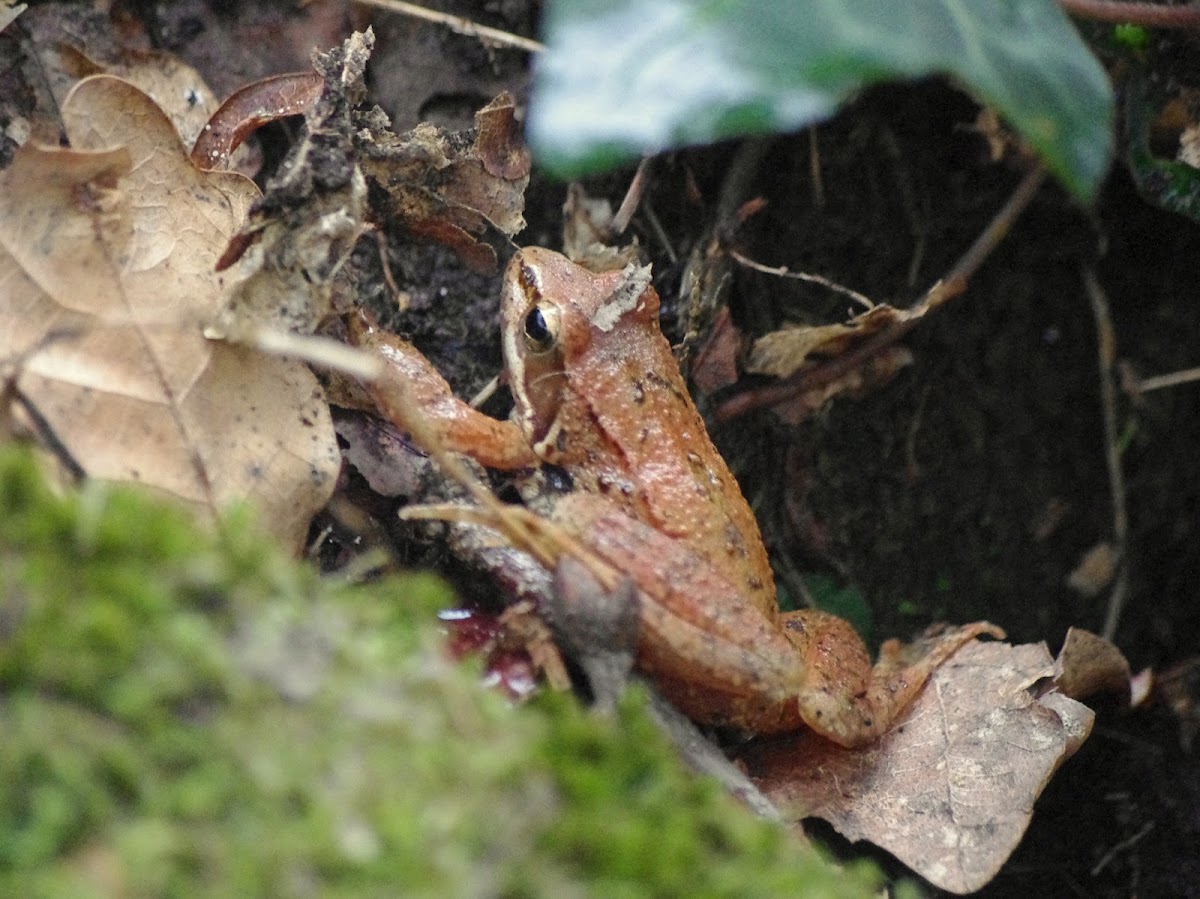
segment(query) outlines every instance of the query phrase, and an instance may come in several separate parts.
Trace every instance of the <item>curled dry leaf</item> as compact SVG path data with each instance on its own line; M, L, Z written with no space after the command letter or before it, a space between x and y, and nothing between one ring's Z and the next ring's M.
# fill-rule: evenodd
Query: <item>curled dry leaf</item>
M222 255L217 268L223 270L240 258L247 275L229 293L229 299L209 333L258 344L257 330L265 329L310 335L330 312L334 281L364 228L367 200L366 182L357 164L352 141L352 111L365 95L363 76L373 38L369 34L353 34L342 46L314 58L316 85L296 75L286 95L292 100L305 103L306 133L268 184L265 195L254 204L245 226Z
M477 113L473 141L424 123L402 136L392 133L384 114L378 111L362 133L362 164L365 175L383 188L390 199L388 215L414 236L451 246L474 270L489 274L497 268L497 254L486 238L494 231L508 238L524 229L524 192L529 179L530 159L517 123L513 98L505 92Z
M1178 720L1180 743L1186 752L1191 752L1197 735L1200 731L1200 657L1191 657L1149 678L1151 695L1168 707Z
M707 337L696 353L691 372L691 379L697 389L704 393L711 393L734 383L738 380L737 357L742 341L741 334L733 322L727 306L722 306L717 313Z
M227 161L239 145L255 130L263 125L281 118L303 113L315 103L321 92L323 80L317 72L299 72L268 77L244 86L228 97L210 117L194 142L191 159L199 167L228 169Z
M900 334L954 294L939 282L919 303L907 310L879 304L843 323L806 326L789 326L762 336L752 344L745 368L752 373L799 379L808 373L816 373L807 390L794 384L788 389L766 388L760 391L748 391L717 410L715 416L718 422L742 414L757 405L771 405L778 416L788 423L797 424L834 397L841 395L862 395L883 385L913 361L908 349L891 344ZM830 360L827 369L810 362L815 357ZM771 396L771 402L761 402L765 396ZM858 360L853 359L856 352L862 353Z
M98 74L114 75L132 84L153 99L171 122L185 146L190 146L202 133L205 123L218 107L217 99L196 70L171 54L162 52L122 49L103 62L91 58L81 49L55 41L43 53L57 52L62 66L74 80Z
M69 92L80 79L97 74L115 75L133 84L150 96L169 118L186 145L190 146L219 104L200 73L173 54L127 47L115 39L109 13L84 4L38 4L21 20L22 27L10 36L21 44L20 61L26 87L38 95L33 116L41 121L34 131L34 138L52 144L60 137L62 122L56 117Z
M1057 660L1058 672L1055 683L1058 691L1078 701L1098 694L1115 694L1126 704L1130 702L1132 673L1128 662L1118 648L1107 639L1083 629L1072 627L1068 632Z
M563 254L573 261L594 272L600 272L620 270L631 264L642 264L635 236L632 243L623 247L609 246L615 235L612 229L613 211L608 199L589 197L581 184L573 183L568 188L567 198L564 204L563 239Z
M820 386L800 393L775 405L772 409L780 419L790 424L798 424L835 397L842 396L854 398L865 395L883 386L914 361L913 353L905 346L889 346L879 351L865 361L836 378Z
M335 429L345 447L343 454L345 461L354 467L366 481L372 492L387 498L417 496L422 489L428 464L424 456L404 440L400 432L377 418L333 406L332 410Z
M840 355L863 340L877 333L895 322L908 319L910 312L885 305L879 305L844 324L788 327L766 334L754 341L745 368L751 373L769 375L781 378L790 376L814 355L828 357Z
M760 790L791 819L820 816L850 840L867 839L887 850L939 888L960 894L977 890L993 878L1018 843L1031 817L1033 804L1058 766L1078 749L1091 731L1093 712L1056 691L1034 699L1029 686L1054 674L1054 664L1043 644L1016 646L992 642L967 644L937 670L902 722L877 743L859 750L845 750L808 732L755 744L740 757Z
M62 110L71 150L24 145L0 179L0 300L0 357L20 364L17 386L25 403L64 450L92 477L145 484L209 512L241 499L258 506L262 520L293 545L301 543L310 518L331 493L339 461L327 408L313 375L302 365L204 339L200 328L217 309L232 272L223 279L214 273L214 263L258 192L251 182L239 175L201 172L192 165L170 121L146 95L124 80L104 75L85 79L69 95Z

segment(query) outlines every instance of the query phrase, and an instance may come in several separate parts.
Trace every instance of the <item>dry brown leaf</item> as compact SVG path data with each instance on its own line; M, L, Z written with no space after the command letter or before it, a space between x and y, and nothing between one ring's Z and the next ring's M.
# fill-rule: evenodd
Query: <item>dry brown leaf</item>
M343 453L346 462L358 471L372 491L382 497L413 497L421 490L423 475L428 464L422 464L424 458L406 441L398 430L375 417L344 409L332 408L336 432L345 446Z
M235 168L227 163L239 146L257 129L268 123L308 111L321 95L323 80L317 72L308 71L272 76L244 85L227 98L208 118L201 131L191 143L193 163L202 168L229 170ZM189 143L186 135L181 132L185 145Z
M258 191L240 175L201 172L192 165L171 123L147 96L125 81L105 75L85 79L69 95L61 110L72 149L24 146L0 179L0 283L0 357L20 364L18 387L26 402L71 457L92 477L146 484L208 511L241 499L253 502L268 525L294 546L301 543L310 518L331 493L339 462L328 411L314 377L302 365L203 339L201 327L215 312L233 272L218 278L212 268Z
M889 346L881 350L856 367L837 378L813 389L805 391L772 407L776 415L786 423L798 425L834 398L841 396L853 398L863 396L885 385L905 368L914 363L913 353L905 346Z
M608 199L590 197L581 184L571 183L563 209L563 254L573 261L594 272L618 271L629 265L642 263L636 237L627 245L622 247L609 245L616 235L612 227L614 213Z
M107 61L97 61L75 46L56 42L43 50L44 54L57 53L59 65L76 80L96 74L114 75L134 85L150 97L169 118L185 146L191 147L202 132L206 123L220 104L197 71L169 53L124 49Z
M1191 752L1197 735L1200 731L1200 657L1190 657L1163 671L1141 680L1149 680L1151 696L1166 705L1178 720L1180 743L1185 751Z
M1118 648L1107 639L1083 629L1072 627L1067 634L1057 660L1058 672L1055 683L1060 692L1074 699L1081 700L1097 694L1109 693L1118 695L1128 705L1131 695L1132 673L1128 662Z
M574 182L569 185L563 209L563 254L573 261L578 262L589 257L594 246L604 248L611 235L610 227L613 216L612 204L605 198L589 196L581 184Z
M1100 541L1085 551L1066 580L1067 585L1078 594L1091 599L1098 595L1111 583L1117 572L1120 561L1120 553L1115 545L1108 541Z
M991 880L1022 838L1035 801L1057 767L1080 747L1090 731L1094 715L1088 708L1056 692L1035 699L1027 689L1036 681L1054 675L1054 664L1043 644L968 643L935 673L900 725L875 744L861 750L845 750L808 732L757 744L740 757L759 789L790 818L822 817L850 840L866 839L884 848L939 888L960 894L975 891Z
M476 114L476 128L472 142L428 124L421 124L403 136L394 135L381 111L369 125L370 139L362 143L362 171L386 191L390 200L389 214L413 235L451 246L474 269L488 274L496 269L497 253L486 240L492 230L509 237L524 229L524 192L528 183L530 158L521 138L512 96L504 93Z
M171 120L186 145L190 147L219 103L199 73L172 53L134 49L116 41L108 13L82 4L38 4L22 21L22 34L12 36L21 41L24 78L39 94L34 118L39 121L33 138L52 144L60 134L59 108L77 81L94 74L116 75L136 85L156 102Z
M848 323L813 326L791 326L766 334L754 341L745 368L751 373L769 375L782 378L790 376L814 355L829 357L840 355L864 340L896 322L912 317L914 310L901 310L885 305L880 305L852 318Z
M697 350L691 370L691 379L697 389L704 393L711 393L737 382L738 377L737 356L742 344L741 333L733 323L727 306L722 306L717 313L707 337Z
M220 268L245 252L242 268L248 275L229 292L229 303L220 313L209 335L235 335L253 344L259 328L311 335L330 313L335 280L363 230L367 201L366 182L357 164L352 139L352 112L365 96L363 78L373 39L369 33L352 35L341 46L313 58L316 71L324 85L305 111L306 132L268 183L265 194L255 205L233 245L235 254L223 253ZM304 90L310 101L315 92Z
M3 0L0 4L0 31L2 31L17 18L20 14L26 10L27 4L22 3L18 4L13 0Z

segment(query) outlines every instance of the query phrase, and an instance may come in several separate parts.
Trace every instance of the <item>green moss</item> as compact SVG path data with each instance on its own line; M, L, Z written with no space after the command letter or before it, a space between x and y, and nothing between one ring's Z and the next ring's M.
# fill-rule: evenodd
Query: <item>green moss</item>
M869 896L870 877L835 872L777 828L741 810L712 783L684 772L632 694L612 722L589 715L567 697L547 696L520 710L478 685L477 671L448 661L431 612L451 601L439 582L417 575L355 589L320 580L307 566L286 560L244 521L228 523L222 540L200 534L179 514L127 491L94 486L62 497L45 488L28 454L11 446L0 450L0 895L63 896L683 895Z

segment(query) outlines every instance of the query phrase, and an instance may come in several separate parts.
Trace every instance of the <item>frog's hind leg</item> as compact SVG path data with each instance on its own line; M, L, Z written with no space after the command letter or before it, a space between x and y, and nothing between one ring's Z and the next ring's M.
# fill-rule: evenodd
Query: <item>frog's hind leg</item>
M864 644L848 622L828 613L810 610L782 614L781 623L787 636L806 661L806 682L797 699L799 716L814 731L843 746L852 747L868 744L888 731L920 691L932 673L960 647L981 634L1002 638L1004 632L985 621L948 629L919 643L920 657L912 661L897 641L891 640L883 645L878 663L873 668Z

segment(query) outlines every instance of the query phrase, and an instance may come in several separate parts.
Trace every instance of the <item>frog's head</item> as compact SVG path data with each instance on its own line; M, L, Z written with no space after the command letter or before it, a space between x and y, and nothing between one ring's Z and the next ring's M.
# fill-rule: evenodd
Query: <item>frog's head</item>
M516 419L533 445L544 439L558 418L568 380L586 384L588 372L580 369L597 362L596 348L611 346L615 352L624 336L648 327L657 332L658 296L650 287L650 268L631 265L621 270L595 273L550 250L533 246L516 252L505 273L501 303L502 340L506 369L516 408Z

